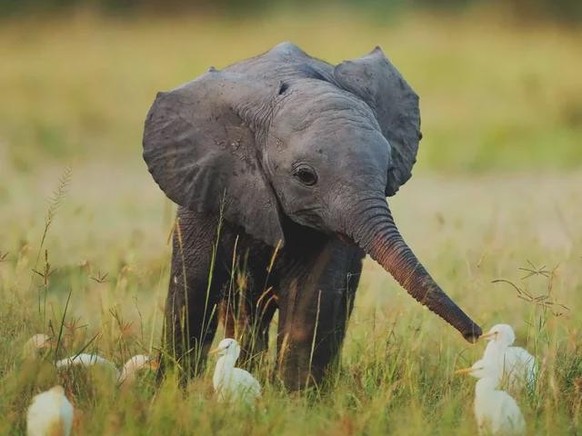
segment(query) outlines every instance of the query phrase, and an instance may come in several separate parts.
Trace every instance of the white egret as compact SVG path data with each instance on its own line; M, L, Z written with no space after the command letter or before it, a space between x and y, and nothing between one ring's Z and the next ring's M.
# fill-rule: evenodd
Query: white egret
M535 358L531 354L521 347L511 346L515 340L515 334L511 326L504 324L497 324L490 329L489 332L481 337L489 341L485 349L482 359L493 362L498 368L499 380L507 380L509 388L520 388L525 385L531 389L534 387L537 373L537 367Z
M213 353L218 353L220 357L217 362L213 377L213 385L219 401L241 401L250 403L260 396L261 392L261 387L258 381L248 372L234 366L240 354L241 348L235 339L228 338L222 340L216 349L211 351Z
M82 353L74 356L62 359L56 362L56 366L57 370L67 369L73 367L83 367L88 368L93 366L97 366L104 369L106 372L110 373L113 379L118 380L120 376L120 372L112 362L96 354Z
M96 354L92 354L80 353L82 354L60 360L56 364L57 369L65 369L78 366L87 367L96 366L105 369L106 372L110 374L111 378L119 384L126 382L130 383L134 381L137 372L145 368L152 370L158 367L157 361L146 355L137 355L130 358L124 365L120 372L117 368L114 363Z
M72 405L67 398L62 386L58 385L33 397L32 402L27 411L27 436L69 436L71 432L73 423L74 409Z
M525 434L525 421L519 407L514 399L507 392L497 389L499 382L499 368L494 362L480 359L469 368L456 371L456 373L467 373L479 379L476 384L475 389L474 412L480 434Z
M48 335L44 334L35 334L24 344L23 349L23 356L26 358L36 358L40 357L46 353L51 349L52 345L52 339Z
M149 356L145 355L135 355L128 360L124 365L118 378L118 383L121 384L125 382L131 383L135 380L137 373L143 369L153 370L157 369L159 365L157 360L153 359Z

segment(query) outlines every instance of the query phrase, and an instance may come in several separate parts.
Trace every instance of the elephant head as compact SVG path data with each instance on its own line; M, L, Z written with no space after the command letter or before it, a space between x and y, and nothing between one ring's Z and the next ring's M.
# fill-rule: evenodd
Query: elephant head
M147 117L144 135L144 158L154 179L171 200L185 207L203 212L222 212L225 219L242 227L248 234L273 246L285 243L284 216L301 225L346 238L359 246L386 269L413 297L460 331L467 340L473 341L481 335L481 330L438 286L402 238L394 221L385 197L394 195L410 177L421 137L418 97L379 48L361 58L334 66L311 57L290 43L282 43L263 55L230 66L221 71L212 68L199 78L169 92L159 93Z

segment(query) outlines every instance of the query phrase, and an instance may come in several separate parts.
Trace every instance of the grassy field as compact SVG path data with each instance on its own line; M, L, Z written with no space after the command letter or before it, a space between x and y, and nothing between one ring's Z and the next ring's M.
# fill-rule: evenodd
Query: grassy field
M137 352L152 352L159 344L170 250L167 241L174 209L152 181L141 160L140 140L143 118L157 90L170 88L199 74L210 65L222 66L288 38L331 62L358 56L381 43L422 97L424 139L415 176L391 203L399 227L413 249L445 290L485 328L502 321L514 325L519 343L538 357L542 369L535 394L517 396L531 434L579 434L582 430L582 202L581 93L579 31L550 28L521 29L467 17L462 20L422 17L371 23L340 14L298 20L279 16L259 21L227 22L208 19L109 21L83 16L64 21L3 23L0 33L0 290L0 434L22 434L26 407L32 395L59 381L48 362L37 365L22 360L21 347L33 333L64 334L58 357L70 355L86 346L120 364ZM417 434L476 434L471 408L474 380L453 375L453 370L470 365L481 353L485 344L469 345L449 326L416 303L374 262L367 261L344 347L341 368L326 390L290 396L267 378L274 365L273 347L264 365L256 371L265 388L258 410L222 406L213 400L210 371L181 392L171 378L156 391L151 377L126 390L91 381L73 386L69 394L78 411L76 434ZM536 298L521 300L514 286Z

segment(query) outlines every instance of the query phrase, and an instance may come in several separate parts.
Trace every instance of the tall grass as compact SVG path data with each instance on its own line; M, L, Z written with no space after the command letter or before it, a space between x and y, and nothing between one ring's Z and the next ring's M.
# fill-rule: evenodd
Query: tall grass
M582 189L580 132L580 30L549 27L521 28L472 16L456 22L441 16L383 17L371 22L335 10L308 16L274 16L257 20L218 21L207 17L186 17L176 20L107 21L87 15L64 20L5 22L0 30L0 95L0 308L0 434L23 434L25 410L33 395L57 382L65 383L78 413L76 434L360 434L475 434L471 408L473 380L454 377L453 370L470 364L482 353L483 345L468 345L452 328L410 299L376 263L367 260L344 345L340 367L320 390L289 396L272 377L275 365L274 343L253 370L264 386L264 396L256 411L216 404L212 394L210 368L180 391L175 372L157 390L150 378L122 391L104 380L60 379L52 367L54 359L85 352L99 352L119 364L135 353L154 353L160 344L170 251L167 236L174 226L173 207L154 184L139 156L143 119L156 91L188 81L211 65L218 67L259 52L282 40L293 40L311 53L334 62L361 55L380 43L421 96L424 137L415 176L390 203L404 237L443 288L485 328L502 321L515 326L519 343L534 353L541 363L540 381L533 396L517 396L531 433L574 434L581 433L582 345L582 257ZM52 334L59 344L43 362L28 362L20 354L20 347L34 332ZM242 290L244 279L233 259L233 291ZM68 162L76 177L61 176Z
M133 353L154 353L161 337L161 315L167 284L168 246L164 245L172 222L163 220L157 190L146 184L139 186L141 170L125 170L125 177L115 182L115 193L99 200L83 193L101 178L79 167L73 184L46 234L45 245L53 272L46 280L36 274L32 289L27 286L44 226L43 213L31 218L33 241L3 244L0 270L0 375L2 383L0 433L23 433L25 408L33 395L57 382L65 383L74 405L81 411L76 423L77 434L190 434L194 432L234 434L314 434L417 434L438 433L475 434L471 405L474 381L452 375L455 369L469 365L483 351L483 344L469 346L453 329L412 300L374 262L367 262L344 346L340 368L321 389L290 397L272 377L275 363L274 344L253 370L264 386L264 395L256 411L216 404L211 387L212 360L203 376L191 380L184 391L179 390L175 372L157 390L151 377L139 382L134 388L120 390L97 373L96 380L58 376L52 368L53 359L84 352L99 352L120 365ZM530 176L444 179L418 177L391 204L404 235L448 293L486 328L498 322L508 322L516 328L519 343L534 353L541 364L540 379L534 396L517 395L531 432L559 434L580 432L580 385L582 378L580 322L580 255L582 244L578 205L573 206L570 200L582 194L580 174L540 180ZM19 348L33 333L43 331L61 338L59 347L38 365L21 359ZM94 221L94 227L71 228L81 206L95 210L83 212L83 217L110 206L113 215L105 222ZM36 309L38 290L47 288L47 315L45 321ZM11 206L21 206L35 214L25 199L11 199ZM103 250L92 246L96 234L108 241ZM131 233L131 228L143 228L144 233L137 240ZM21 232L20 224L7 221L12 231ZM155 242L153 249L145 249L144 237ZM9 207L1 210L3 219L9 216Z

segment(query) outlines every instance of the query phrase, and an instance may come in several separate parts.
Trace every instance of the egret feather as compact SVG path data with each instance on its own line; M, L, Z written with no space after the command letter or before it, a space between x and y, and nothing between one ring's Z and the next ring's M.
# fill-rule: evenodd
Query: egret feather
M524 434L526 428L525 421L519 407L514 399L507 392L497 389L499 382L499 368L493 361L489 360L480 359L469 368L457 371L457 373L467 373L479 379L476 384L475 389L474 412L480 434Z
M482 359L488 361L497 366L497 372L499 376L499 382L506 378L509 389L519 388L526 386L531 389L534 387L537 374L537 367L535 358L526 350L520 347L512 346L515 340L515 334L512 327L506 324L497 324L490 329L489 332L481 337L489 341L483 354Z
M69 436L71 432L73 423L74 409L72 405L67 398L62 386L58 385L33 397L32 402L27 411L27 436Z
M261 394L261 387L259 382L248 372L240 368L236 368L235 364L240 354L241 348L235 339L228 338L221 341L216 349L212 351L218 353L220 357L217 362L213 377L213 385L219 401L241 401L246 403L250 403L256 400Z

